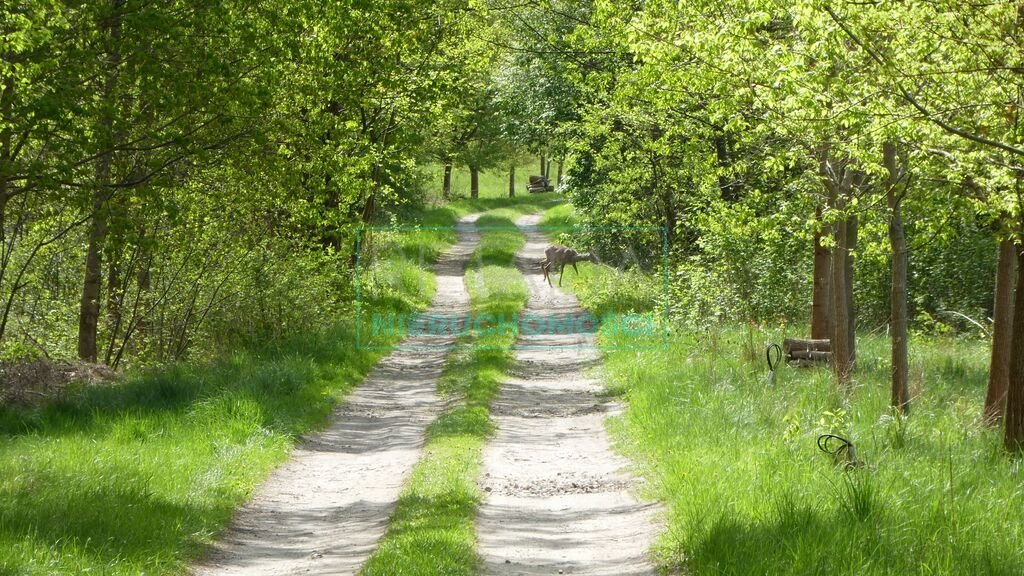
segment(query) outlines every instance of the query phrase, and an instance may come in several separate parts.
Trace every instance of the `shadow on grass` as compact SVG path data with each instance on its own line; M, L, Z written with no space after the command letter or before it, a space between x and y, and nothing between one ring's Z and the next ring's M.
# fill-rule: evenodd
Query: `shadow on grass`
M677 558L685 557L686 573L739 575L770 574L814 575L821 574L984 574L1009 576L1021 573L1020 559L1001 555L987 547L949 542L949 553L941 565L924 565L915 555L917 540L952 536L948 534L910 534L898 543L876 529L877 519L870 516L858 522L843 510L820 511L804 505L794 505L769 522L742 522L724 514L714 519L690 538L688 550L667 551Z
M14 437L27 434L46 436L56 436L79 432L102 432L95 427L110 425L120 415L151 415L186 412L199 403L222 397L236 397L257 402L266 418L261 424L276 432L292 435L300 433L325 416L333 402L328 392L344 390L369 369L381 355L379 351L359 350L354 347L354 324L345 324L327 333L285 341L275 346L240 352L228 359L214 363L172 365L134 376L114 385L77 387L63 399L38 407L0 406L0 437ZM309 402L318 407L310 417Z
M164 572L173 566L183 566L189 556L198 552L204 545L203 538L213 526L229 521L233 507L224 502L216 503L192 501L187 504L170 502L146 490L146 479L138 478L131 486L122 482L108 484L82 483L69 476L63 482L39 481L32 490L25 489L0 509L0 543L33 542L32 547L49 548L56 557L55 573L75 573L88 571L89 565L110 567L122 563L132 565L141 572L144 565L160 565ZM19 568L16 557L0 559L0 566L24 575L35 562L26 557Z

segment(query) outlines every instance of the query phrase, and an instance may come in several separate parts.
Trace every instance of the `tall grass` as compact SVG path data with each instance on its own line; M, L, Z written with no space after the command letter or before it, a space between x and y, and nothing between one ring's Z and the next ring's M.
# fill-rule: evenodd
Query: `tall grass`
M1024 490L1019 460L1012 460L1001 451L998 433L979 425L985 382L986 347L976 342L926 340L913 343L916 399L909 419L893 415L888 408L887 342L883 337L861 337L857 386L850 394L838 392L828 369L782 369L773 385L766 386L764 360L749 353L751 337L741 329L713 329L704 333L675 335L667 348L625 353L611 349L606 357L609 385L629 398L629 413L614 425L625 445L643 464L655 495L668 504L668 528L659 546L661 564L696 574L1020 574L1024 569L1024 515L1006 512L1024 510ZM816 448L817 436L833 432L852 439L865 466L848 471ZM775 332L754 336L758 353L763 342L783 336ZM622 345L611 337L604 344Z
M500 382L512 360L511 347L519 333L514 323L470 333L460 344L449 359L437 388L449 406L429 428L424 453L401 496L385 537L362 571L363 575L469 576L478 572L474 523L481 496L476 480L480 470L482 448L495 429L490 416L490 404L499 392ZM528 296L526 284L514 265L514 255L525 242L523 235L514 229L513 218L519 214L537 210L536 206L522 204L509 208L494 209L477 220L482 236L465 279L474 315L488 314L497 317L511 318L525 306Z

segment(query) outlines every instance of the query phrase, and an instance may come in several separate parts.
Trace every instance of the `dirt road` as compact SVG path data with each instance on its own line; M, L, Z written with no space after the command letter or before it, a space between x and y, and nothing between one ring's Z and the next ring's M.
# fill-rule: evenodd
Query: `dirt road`
M600 362L592 333L547 335L523 332L516 346L516 365L493 408L498 432L485 451L485 474L480 480L487 496L478 516L477 531L485 573L494 575L577 574L620 576L654 575L647 553L654 535L654 506L638 502L633 495L635 480L626 472L627 462L612 451L603 420L618 407L599 396L601 385L586 373ZM298 445L289 462L273 473L254 499L239 512L229 532L206 561L193 571L199 576L356 574L375 548L386 527L403 486L420 455L426 428L442 409L435 388L454 339L449 336L423 335L410 338L381 362L337 411L327 429ZM518 223L529 240L516 259L531 291L526 315L540 319L580 317L583 313L574 297L548 286L537 267L548 241L534 228L540 216L525 216ZM457 243L436 265L438 291L428 313L466 313L470 304L463 279L466 266L479 238L470 216L459 221Z

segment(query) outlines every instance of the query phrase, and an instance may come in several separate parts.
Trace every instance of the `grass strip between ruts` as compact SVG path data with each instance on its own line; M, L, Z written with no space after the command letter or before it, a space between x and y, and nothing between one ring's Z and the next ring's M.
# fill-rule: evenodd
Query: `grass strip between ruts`
M506 371L513 360L512 347L519 333L514 322L491 330L475 330L468 334L452 352L438 385L439 392L449 405L429 428L423 454L401 496L385 536L361 573L366 576L429 575L457 576L474 574L479 570L474 523L481 496L476 480L482 465L482 449L495 430L489 411ZM481 240L465 276L473 314L512 318L526 305L529 289L514 263L514 255L525 243L524 235L514 229L513 216L534 210L530 205L508 209L491 210L476 222L481 231Z

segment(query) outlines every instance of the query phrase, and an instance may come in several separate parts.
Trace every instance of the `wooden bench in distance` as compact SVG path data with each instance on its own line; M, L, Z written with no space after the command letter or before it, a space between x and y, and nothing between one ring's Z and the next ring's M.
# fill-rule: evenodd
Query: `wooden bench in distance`
M530 175L527 187L528 193L538 193L554 191L554 186L551 186L547 177L542 176Z

